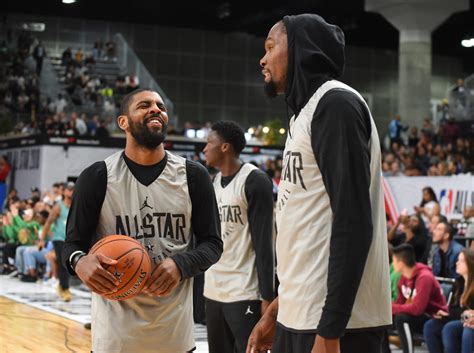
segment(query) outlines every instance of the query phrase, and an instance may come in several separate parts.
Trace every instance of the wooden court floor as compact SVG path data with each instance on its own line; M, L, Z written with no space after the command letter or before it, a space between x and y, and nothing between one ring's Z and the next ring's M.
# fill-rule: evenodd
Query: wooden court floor
M3 353L17 353L30 352L55 353L90 352L90 330L85 329L82 324L11 300L4 297L0 296L0 351Z

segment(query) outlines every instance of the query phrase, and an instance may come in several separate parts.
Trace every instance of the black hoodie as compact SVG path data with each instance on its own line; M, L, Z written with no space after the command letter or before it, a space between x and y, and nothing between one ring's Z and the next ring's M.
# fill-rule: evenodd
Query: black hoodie
M332 89L321 98L314 113L311 128L311 142L314 155L321 172L333 213L327 287L328 291L319 324L315 331L324 338L335 338L343 336L347 326L365 265L372 238L372 221L369 189L370 185L370 151L369 144L371 133L370 115L364 102L352 92L342 89ZM326 23L321 17L313 14L306 14L295 16L286 16L283 20L286 28L288 40L288 64L287 85L285 94L287 103L294 112L296 117L321 85L327 81L341 76L344 69L344 35L339 27ZM353 227L348 219L357 220L357 226ZM343 195L356 195L348 200Z

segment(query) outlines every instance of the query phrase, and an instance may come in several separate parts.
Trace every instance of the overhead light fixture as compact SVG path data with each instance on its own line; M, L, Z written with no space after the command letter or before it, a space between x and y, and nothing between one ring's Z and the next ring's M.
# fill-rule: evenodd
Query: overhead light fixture
M62 3L65 4L72 4L76 2L76 0L62 0Z
M471 38L467 39L463 39L461 42L461 44L462 46L467 48L474 47L474 38Z
M268 126L264 126L262 130L264 134L265 133L266 134L270 132L270 128Z

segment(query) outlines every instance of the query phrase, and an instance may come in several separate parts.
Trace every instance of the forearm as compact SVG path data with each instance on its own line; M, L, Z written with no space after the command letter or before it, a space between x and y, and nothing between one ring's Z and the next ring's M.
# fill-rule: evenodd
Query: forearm
M218 261L222 253L223 247L221 239L217 237L210 237L204 242L198 244L196 248L187 252L174 255L172 257L179 269L183 280L189 278L193 277L207 270L211 266Z
M267 308L264 314L273 318L276 320L278 314L279 302L278 297L276 297L270 304Z

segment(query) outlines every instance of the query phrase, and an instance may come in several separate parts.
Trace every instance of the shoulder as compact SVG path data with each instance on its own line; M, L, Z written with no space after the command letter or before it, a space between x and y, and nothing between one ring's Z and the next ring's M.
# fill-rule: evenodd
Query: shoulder
M248 175L246 181L248 184L249 182L261 184L271 183L271 179L269 175L263 171L257 168L251 171Z
M187 177L189 182L198 181L203 181L201 180L206 179L210 182L211 180L208 172L206 168L200 163L193 161L189 160L185 160L186 170Z
M362 100L356 93L342 88L336 88L327 92L320 100L313 115L313 127L317 127L314 123L318 125L322 124L325 129L344 129L363 128L367 133L370 136L371 127L370 114L366 104Z
M323 108L328 105L332 108L343 107L350 107L365 108L365 104L357 94L347 89L341 88L335 88L328 91L320 100L318 104L318 109Z
M100 162L96 162L85 169L83 170L78 179L78 182L96 182L103 179L104 178L106 178L107 174L107 170L105 161L98 161Z

